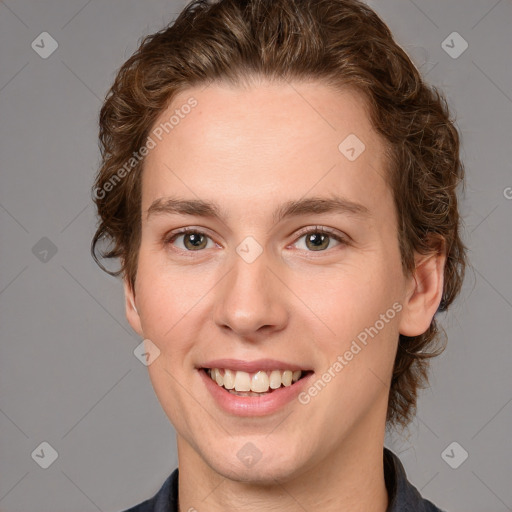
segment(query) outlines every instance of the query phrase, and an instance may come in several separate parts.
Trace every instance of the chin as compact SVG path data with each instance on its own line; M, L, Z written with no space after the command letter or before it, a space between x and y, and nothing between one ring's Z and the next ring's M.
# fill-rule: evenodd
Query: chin
M262 464L259 468L237 468L229 471L222 467L213 468L216 472L224 477L233 481L261 486L274 486L278 483L282 484L292 479L294 472L294 468L270 467L272 466Z
M298 453L290 454L292 450L284 452L269 448L267 451L271 454L266 456L263 452L259 460L255 459L243 461L243 455L239 458L235 452L230 458L226 458L226 453L231 453L231 449L225 451L221 454L217 453L205 459L207 463L215 472L224 477L233 481L257 485L264 485L275 486L277 482L284 483L290 480L304 469L305 460L299 460Z

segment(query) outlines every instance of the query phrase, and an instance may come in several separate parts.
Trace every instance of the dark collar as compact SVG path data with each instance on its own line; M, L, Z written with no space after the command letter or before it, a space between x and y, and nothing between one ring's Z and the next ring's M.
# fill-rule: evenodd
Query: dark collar
M386 486L389 498L389 504L386 512L444 512L438 508L431 502L423 498L415 487L408 481L405 470L399 458L391 451L384 446L384 470Z
M384 447L383 458L384 456L384 464L385 482L389 498L389 505L386 512L444 512L428 500L422 498L418 491L407 479L405 470L399 458L390 450ZM155 496L134 507L123 512L178 512L178 481L179 471L177 467L169 476Z

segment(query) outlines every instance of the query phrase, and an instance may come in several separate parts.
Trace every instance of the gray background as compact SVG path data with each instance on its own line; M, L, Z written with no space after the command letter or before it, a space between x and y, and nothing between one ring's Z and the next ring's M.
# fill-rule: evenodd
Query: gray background
M0 265L1 358L0 369L0 511L117 511L135 504L153 495L177 464L174 433L154 394L145 367L132 353L140 341L125 321L121 282L101 272L89 256L89 246L96 222L89 192L98 162L97 119L100 104L118 68L136 49L139 37L160 29L173 18L186 2L163 0L46 0L9 0L0 4L0 138L1 150L0 217L1 252ZM510 377L512 313L511 231L512 197L511 147L512 119L512 3L508 0L441 1L382 0L371 2L428 80L444 89L461 130L468 185L463 202L464 238L473 261L461 296L451 311L440 316L449 338L447 350L433 363L430 388L421 393L417 416L407 436L388 436L386 444L400 456L410 479L424 495L446 511L484 512L512 510L511 462L512 382ZM50 57L43 60L30 44L46 30L60 45ZM455 59L444 50L441 43L455 30L470 44L467 50ZM58 459L45 470L30 455L45 440L58 452ZM470 455L456 470L449 466L441 454L454 440ZM454 52L461 48L460 41L447 39ZM458 446L450 454L453 461L462 456Z

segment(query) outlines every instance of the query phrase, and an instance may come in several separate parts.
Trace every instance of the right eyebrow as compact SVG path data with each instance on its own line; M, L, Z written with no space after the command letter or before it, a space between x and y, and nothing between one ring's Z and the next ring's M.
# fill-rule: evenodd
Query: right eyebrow
M169 197L167 198L160 198L154 201L147 210L147 220L151 216L157 214L177 214L197 216L217 219L220 220L225 216L218 206L212 203L197 199L183 200Z

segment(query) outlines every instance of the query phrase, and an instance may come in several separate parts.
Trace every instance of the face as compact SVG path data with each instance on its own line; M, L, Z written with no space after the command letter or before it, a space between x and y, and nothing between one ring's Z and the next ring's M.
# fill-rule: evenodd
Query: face
M125 282L127 319L158 356L147 368L158 399L177 432L179 456L192 460L204 469L235 480L260 482L285 481L373 439L382 444L390 380L399 334L416 335L425 332L440 301L440 260L430 259L420 288L402 273L397 234L397 222L392 193L385 181L384 145L368 119L362 97L353 91L338 92L320 83L259 84L243 89L218 84L182 91L153 126L157 128L179 110L171 129L153 131L154 146L147 155L142 178L142 235L134 291Z

